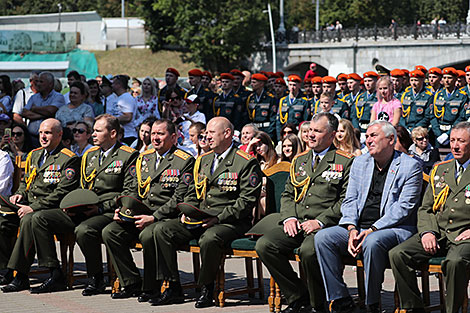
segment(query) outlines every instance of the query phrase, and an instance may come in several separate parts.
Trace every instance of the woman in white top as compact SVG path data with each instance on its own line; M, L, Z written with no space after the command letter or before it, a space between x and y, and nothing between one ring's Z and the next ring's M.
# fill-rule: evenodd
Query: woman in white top
M146 77L142 83L141 91L141 95L136 97L137 107L137 115L135 125L140 125L146 118L153 116L160 120L160 115L158 109L158 98L157 94L158 88L154 80L150 77Z

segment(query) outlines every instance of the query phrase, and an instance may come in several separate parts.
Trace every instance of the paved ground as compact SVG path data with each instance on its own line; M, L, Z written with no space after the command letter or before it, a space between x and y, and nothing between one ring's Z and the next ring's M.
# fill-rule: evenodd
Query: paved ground
M27 291L14 294L6 294L0 293L0 313L13 312L86 312L92 313L103 312L115 313L120 312L195 312L194 299L197 294L193 289L185 290L187 298L184 304L160 307L152 307L148 304L138 303L135 298L119 300L111 300L109 287L106 294L90 297L82 297L81 292L85 281L79 280L74 284L73 289L68 291L41 295L32 295ZM269 274L264 268L265 299L250 299L245 295L239 296L233 299L228 299L224 308L211 308L196 310L200 312L217 312L221 313L236 312L269 312L267 297L269 293ZM226 264L226 287L232 287L241 286L244 282L244 261L240 259L227 259ZM387 312L393 312L393 295L394 281L391 271L387 270L382 292L383 309ZM191 254L182 251L179 256L182 281L191 281L192 273ZM355 271L353 267L347 266L345 270L345 280L352 294L357 294L356 286ZM85 268L80 250L76 247L75 251L76 267L79 271ZM431 278L431 286L433 303L438 300L437 285L437 279ZM134 256L138 266L142 268L142 252L134 252ZM33 286L39 284L45 276L37 275L31 278ZM296 263L294 268L298 268Z

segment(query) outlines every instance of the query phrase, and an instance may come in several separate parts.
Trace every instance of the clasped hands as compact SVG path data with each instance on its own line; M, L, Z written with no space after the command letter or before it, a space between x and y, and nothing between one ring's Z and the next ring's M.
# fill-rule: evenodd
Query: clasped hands
M301 223L300 223L297 219L293 218L288 220L284 223L284 231L287 235L291 237L295 237L298 233L302 229L307 235L312 233L313 232L322 228L318 220L308 220Z

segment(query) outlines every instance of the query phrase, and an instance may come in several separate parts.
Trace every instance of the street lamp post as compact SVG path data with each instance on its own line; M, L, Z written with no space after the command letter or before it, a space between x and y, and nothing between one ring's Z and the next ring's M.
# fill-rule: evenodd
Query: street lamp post
M270 25L270 29L272 45L272 50L273 68L273 72L276 72L277 65L276 56L276 44L275 39L273 22L272 17L271 7L269 2L268 1L267 7L267 11L269 18ZM266 11L262 11L265 13L266 13Z
M58 32L60 32L61 28L61 13L62 7L61 3L59 3L57 4L58 8Z
M124 18L125 16L125 0L121 0L121 17Z
M281 44L285 44L286 40L286 29L284 23L284 0L280 0L280 5L279 3L280 11L280 22L278 30L278 40L279 40Z

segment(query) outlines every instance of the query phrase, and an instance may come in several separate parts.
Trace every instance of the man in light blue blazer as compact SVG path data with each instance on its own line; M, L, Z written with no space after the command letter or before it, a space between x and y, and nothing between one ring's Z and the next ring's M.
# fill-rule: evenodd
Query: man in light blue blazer
M369 126L366 133L366 142L369 152L356 158L352 164L347 192L341 207L342 216L339 225L321 230L316 235L315 246L330 307L331 312L350 312L354 310L354 303L349 295L346 285L342 277L342 266L341 257L348 255L355 257L362 256L366 277L366 302L369 312L379 312L380 293L386 267L388 263L388 251L395 246L407 239L416 232L416 212L419 202L423 177L420 162L405 154L394 150L397 137L395 129L389 122L381 121L374 121Z

